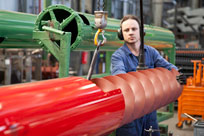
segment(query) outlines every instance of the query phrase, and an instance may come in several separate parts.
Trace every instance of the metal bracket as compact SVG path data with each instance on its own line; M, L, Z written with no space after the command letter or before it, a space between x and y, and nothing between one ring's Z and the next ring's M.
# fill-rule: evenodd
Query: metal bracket
M52 28L45 26L43 26L43 29L46 31L34 31L33 34L33 39L35 39L39 40L39 45L40 43L42 47L46 47L50 53L51 52L54 55L59 62L59 77L68 77L69 75L69 68L70 52L71 38L71 34L70 32L66 32ZM51 40L49 33L53 33L51 34L54 35L55 39L56 40L60 41L60 45L58 45L55 41Z

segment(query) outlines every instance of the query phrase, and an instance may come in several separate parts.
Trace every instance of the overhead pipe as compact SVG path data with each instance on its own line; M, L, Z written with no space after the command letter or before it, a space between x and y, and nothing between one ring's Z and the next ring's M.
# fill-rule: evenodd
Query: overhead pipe
M40 46L36 41L32 39L33 30L35 21L37 16L32 14L16 12L8 11L4 11L0 10L0 48L41 48Z
M182 90L182 86L177 82L176 77L179 73L175 70L169 71L163 68L156 68L154 69L143 70L135 72L131 72L114 76L108 76L101 78L92 79L91 81L80 77L70 77L22 84L0 87L0 135L5 136L11 135L22 136L30 135L28 136L45 135L53 136L62 135L85 135L90 136L103 135L108 133L123 125L128 123L163 106L168 104L177 99ZM167 84L172 84L168 86Z
M83 13L77 12L72 9L67 7L63 5L54 5L56 6L51 6L42 11L38 16L32 14L28 14L16 12L4 11L0 11L0 48L41 48L40 44L38 44L38 41L32 39L33 34L37 31L46 31L41 28L45 25L49 25L54 28L63 31L67 32L71 32L72 36L71 45L71 50L94 50L95 48L93 45L93 38L97 30L94 23L94 15ZM172 48L174 44L174 36L172 32L166 29L160 27L156 27L148 25L145 25L144 28L146 33L145 38L145 43L156 48ZM117 37L117 31L120 25L120 20L108 18L108 24L105 30L105 36L107 39L107 43L100 50L108 51L115 50L123 45L123 41L120 41ZM50 24L46 24L47 21ZM52 24L56 24L53 27Z

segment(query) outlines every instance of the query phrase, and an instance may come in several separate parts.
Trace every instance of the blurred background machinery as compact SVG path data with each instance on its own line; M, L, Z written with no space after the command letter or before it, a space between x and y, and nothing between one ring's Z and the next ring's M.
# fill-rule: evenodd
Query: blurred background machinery
M166 27L174 32L176 40L176 60L175 64L180 68L186 69L182 72L187 76L192 76L193 71L193 67L192 63L188 63L192 59L200 59L203 57L204 35L203 23L204 21L203 17L204 3L202 0L150 0L143 0L144 8L144 24L152 24L158 26ZM98 5L103 5L103 3L98 3L94 0L17 0L9 0L6 2L0 0L0 10L8 10L28 13L37 14L50 5L61 4L65 5L77 11L84 13L89 13L93 14L96 9ZM108 16L113 18L120 19L124 15L128 14L132 14L140 16L139 7L139 0L104 0L104 10L108 11ZM70 74L77 75L84 75L88 70L88 64L90 63L90 59L94 52L75 52L71 51L72 56L75 56L75 61L78 63L70 63ZM56 70L58 66L55 59L50 53L50 55L44 50L36 52L43 60L41 62L43 67L42 70L43 74L42 79L47 79L57 77ZM96 66L95 73L102 72L102 69L105 69L104 59L98 59L97 63L100 62L100 71L98 66L97 68ZM46 74L45 70L49 71L51 70L53 74ZM3 36L0 36L0 42L5 40ZM9 49L5 49L8 51L0 51L3 52L9 52ZM103 52L98 55L103 57ZM35 17L29 18L34 21ZM24 52L26 52L24 48Z
M94 0L10 0L2 0L0 3L0 7L2 18L0 18L0 28L5 31L0 31L0 85L6 85L16 83L31 82L29 81L37 80L50 79L59 77L60 62L65 60L56 53L51 52L51 49L38 41L39 37L35 36L35 41L33 38L33 28L36 27L35 22L39 13L46 8L51 5L61 4L73 9L75 11L79 11L75 14L72 10L63 12L68 14L80 22L80 29L92 31L88 38L81 36L85 39L84 46L69 49L71 50L67 55L67 57L71 56L66 66L68 69L67 75L85 76L87 74L93 52L94 47L91 40L95 31L93 23L93 16L85 13L93 14L98 5L103 5L103 3L98 3ZM190 60L200 60L203 58L204 50L204 27L203 14L204 0L144 0L144 24L152 24L151 26L146 25L146 34L145 38L146 44L150 44L159 50L164 57L171 62L176 64L176 66L183 69L183 73L188 77L193 76L193 70L196 70ZM104 0L105 2L104 8L108 11L109 18L121 19L125 14L132 14L140 16L139 5L139 0ZM117 42L118 47L111 46L102 48L102 49L99 53L94 72L98 76L102 76L110 74L110 56L123 42ZM152 39L154 31L158 27L152 27L152 25L160 26L172 30L174 35L170 33L166 35L169 39L168 44L158 44L156 41L159 36L161 41L162 34L156 33L156 38ZM109 19L109 32L107 31L111 35L110 39L116 40L115 33L119 25L119 20ZM168 113L164 117L162 113L158 113L159 121L172 117L174 107L172 106L168 108ZM75 41L77 42L81 41L77 37L75 32L75 39L71 38L71 46ZM50 19L45 13L44 17L45 23ZM16 11L25 13L6 12L2 10ZM60 42L55 39L55 42L60 46ZM66 19L68 17L63 15L62 19ZM73 26L72 19L70 19L71 23L69 24ZM60 23L61 18L57 18ZM55 13L59 15L61 12ZM159 31L163 31L163 29L159 29Z
M194 119L187 117L189 116L183 116L184 114L188 114L195 117L200 120L204 119L204 78L204 64L203 62L204 58L201 60L192 60L191 63L193 63L194 67L193 76L190 76L187 80L187 82L183 89L182 95L178 98L178 123L175 125L179 128L183 128L183 123L185 122L186 125L191 125L193 120Z

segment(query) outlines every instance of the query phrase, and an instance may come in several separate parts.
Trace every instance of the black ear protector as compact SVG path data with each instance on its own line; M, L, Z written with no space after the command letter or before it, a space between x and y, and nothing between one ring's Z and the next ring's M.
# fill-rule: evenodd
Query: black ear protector
M124 40L123 33L122 34L122 29L120 27L118 30L118 37L120 40ZM146 34L145 28L144 31L143 35L145 36Z
M120 27L118 30L118 37L120 40L124 40L123 33L122 34L122 29Z

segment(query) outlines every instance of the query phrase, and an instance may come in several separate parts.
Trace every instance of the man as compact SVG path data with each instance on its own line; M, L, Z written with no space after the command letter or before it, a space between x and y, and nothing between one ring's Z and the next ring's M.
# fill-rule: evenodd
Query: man
M124 45L114 52L111 59L111 69L112 75L115 75L132 71L136 71L136 69L138 65L140 46L141 43L140 38L140 20L135 16L131 15L127 15L122 18L120 25L121 29L119 34L119 38L124 40ZM119 136L144 136L149 135L148 133L143 130L145 129L149 129L151 125L153 129L160 129L158 128L157 115L155 110L154 112L153 112L133 121L133 122L126 124L120 128L119 127L116 131L116 135ZM145 65L149 68L162 67L166 68L170 70L173 68L177 69L174 65L168 62L161 56L157 50L149 46L145 45L144 44ZM160 134L159 132L155 132L151 135L155 136L159 136Z

